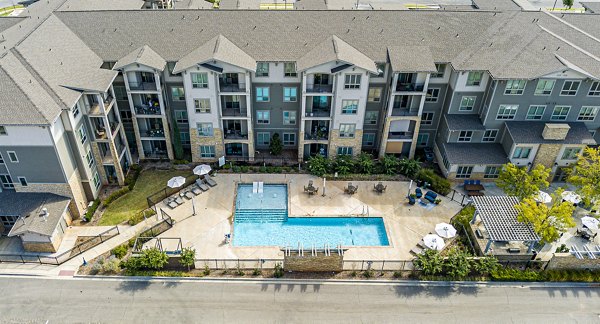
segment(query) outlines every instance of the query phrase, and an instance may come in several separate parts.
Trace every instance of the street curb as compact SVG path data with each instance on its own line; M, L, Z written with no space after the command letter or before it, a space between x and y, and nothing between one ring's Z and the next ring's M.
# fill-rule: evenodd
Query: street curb
M83 280L133 281L146 282L183 282L216 283L236 283L259 284L303 284L336 285L384 285L414 287L510 287L533 288L600 288L600 283L566 282L505 282L483 281L428 281L406 280L356 280L334 279L287 279L265 278L219 278L213 277L209 278L195 277L160 277L138 276L104 276L82 275L74 275L72 279Z

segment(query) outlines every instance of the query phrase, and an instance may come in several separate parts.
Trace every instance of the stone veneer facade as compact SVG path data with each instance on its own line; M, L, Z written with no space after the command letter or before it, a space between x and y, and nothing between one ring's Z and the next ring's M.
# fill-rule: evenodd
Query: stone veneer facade
M358 156L361 152L362 145L363 129L355 130L354 137L339 137L339 130L333 129L335 130L331 130L330 136L328 157L333 158L337 157L337 147L353 147L353 156Z
M190 134L190 138L192 157L192 162L207 162L214 161L220 157L225 155L225 147L224 147L222 130L217 128L213 128L213 136L209 137L203 136L199 136L196 128L190 128L189 132ZM215 158L200 158L200 146L205 145L215 146Z

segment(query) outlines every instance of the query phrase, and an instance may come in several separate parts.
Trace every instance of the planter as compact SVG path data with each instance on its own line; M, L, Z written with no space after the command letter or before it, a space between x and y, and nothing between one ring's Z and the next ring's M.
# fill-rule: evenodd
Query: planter
M414 205L416 203L416 199L413 197L408 197L409 203L410 205Z

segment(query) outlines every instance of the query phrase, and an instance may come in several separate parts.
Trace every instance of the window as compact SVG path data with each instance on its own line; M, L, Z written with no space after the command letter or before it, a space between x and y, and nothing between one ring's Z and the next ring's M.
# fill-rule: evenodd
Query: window
M377 124L378 116L378 111L367 111L365 114L365 124L368 125L375 125Z
M208 74L206 73L191 73L191 77L192 85L193 88L208 88Z
M257 87L256 90L256 101L259 102L267 102L270 100L269 93L269 87Z
M26 186L28 185L27 182L26 178L24 177L18 177L19 183L20 181L21 186Z
M482 140L482 142L495 142L498 132L498 130L486 130L484 133Z
M270 111L257 111L257 124L269 124L270 122Z
M460 131L458 138L458 142L470 142L472 138L473 132L474 131Z
M3 188L8 189L14 189L14 185L12 181L12 178L7 174L2 174L4 175L0 175L0 183L1 183Z
M381 100L382 88L378 87L376 88L369 88L368 97L368 102L380 102Z
M268 77L269 75L269 63L265 62L258 62L257 65L256 74L255 72L256 77Z
M471 111L473 110L476 98L476 96L463 96L460 103L459 110L460 111Z
M547 96L551 94L554 86L555 84L555 80L539 80L536 86L535 90L534 95L543 96Z
M0 164L4 164L5 163L3 158L1 154L0 155Z
M283 145L286 146L292 146L296 145L296 134L294 133L283 133Z
M354 138L355 128L355 124L340 124L339 136L342 137Z
M211 110L210 99L204 98L200 99L194 99L195 112L198 113L211 113Z
M528 110L526 118L526 120L541 120L543 117L545 110L546 106L544 105L531 105Z
M73 118L76 118L79 114L80 113L79 104L77 103L73 108L72 112L73 116Z
M232 96L225 96L224 95L223 100L225 104L225 108L229 108L236 109L240 108L240 96L236 95Z
M508 80L506 86L504 94L507 95L522 95L524 91L527 81L525 80Z
M180 131L180 136L181 144L184 145L190 145L191 143L190 136L189 132L185 131Z
M364 133L363 136L362 141L362 145L365 146L373 146L375 143L375 136L377 136L373 133Z
M295 87L284 87L284 102L296 102L297 100L297 88Z
M294 62L285 62L284 65L284 77L297 77L296 66Z
M99 188L101 183L100 182L100 177L97 171L94 174L92 181L95 189L97 189Z
M257 132L257 145L262 146L269 146L270 144L270 133L268 132Z
M19 161L17 155L15 151L7 151L7 152L10 162L14 163L18 163Z
M85 144L85 143L87 140L87 132L85 128L85 124L82 124L78 130L78 134L81 144Z
M130 110L121 110L119 111L121 118L121 120L124 122L132 122L132 114Z
M431 74L430 78L443 78L445 73L446 65L447 64L435 64L435 65L437 72Z
M431 125L433 124L434 114L433 112L423 112L421 116L421 125Z
M183 110L176 110L174 111L175 119L179 124L188 122L188 116L187 111Z
M344 88L347 89L359 89L360 87L361 79L361 75L359 74L346 74L345 77L345 83Z
M473 167L474 166L458 166L456 174L456 178L470 178L472 173Z
M566 120L571 107L569 106L555 106L551 117L551 120Z
M358 104L358 100L342 100L342 109L341 113L344 114L356 114L357 112Z
M197 123L197 126L198 136L205 136L203 137L213 136L213 128L212 123Z
M417 141L417 145L421 147L423 147L428 146L429 136L429 134L427 133L420 133L422 134L418 134Z
M597 81L593 82L588 93L588 96L600 96L600 81Z
M175 101L183 101L185 100L185 96L184 89L183 87L171 87L171 92L172 100Z
M500 167L496 166L487 166L485 169L484 174L484 178L487 179L494 179L499 177Z
M353 148L351 147L338 147L337 150L337 155L352 155L353 153Z
M595 118L597 114L600 107L587 106L583 106L580 111L578 117L577 121L593 121Z
M466 85L469 86L479 86L481 83L483 72L479 71L474 71L476 72L469 72L468 75Z
M578 147L572 147L570 148L568 147L564 149L563 154L561 159L564 160L576 160L578 156L582 149Z
M296 125L296 111L284 111L283 114L283 124L286 125Z
M496 118L498 120L510 120L514 119L518 109L518 105L500 105L499 108Z
M86 160L89 168L92 168L95 162L91 149L89 149L86 155Z
M563 85L562 89L560 93L561 96L575 96L577 93L580 83L580 81L565 81Z
M211 145L203 146L200 146L200 157L203 158L214 158L215 156L215 146L209 146Z
M530 147L516 147L513 154L513 158L516 159L525 159L529 158L530 152L531 154L532 148Z
M425 102L429 102L433 103L438 101L439 94L440 90L439 88L429 88L427 91L426 95Z
M7 135L7 132L5 126L0 126L0 135Z

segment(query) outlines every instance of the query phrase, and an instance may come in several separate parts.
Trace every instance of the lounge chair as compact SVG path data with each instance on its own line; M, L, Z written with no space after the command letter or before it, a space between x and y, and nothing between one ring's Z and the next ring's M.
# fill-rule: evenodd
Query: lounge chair
M421 188L416 188L415 192L416 198L421 198L423 194L422 193L422 192Z
M178 198L175 198L175 203L179 204L177 205L182 205L184 202L180 197L176 197Z
M179 206L175 201L172 201L167 204L169 208L174 209Z
M204 176L204 180L209 186L214 187L218 184L216 183L208 174Z
M209 187L204 183L202 179L197 179L196 181L196 185L199 186L197 187L203 191L208 191L209 189Z
M191 199L195 196L194 195L191 191L186 191L185 193L185 197L189 199Z
M198 195L202 193L202 190L196 186L193 186L191 190L192 193L196 195Z

